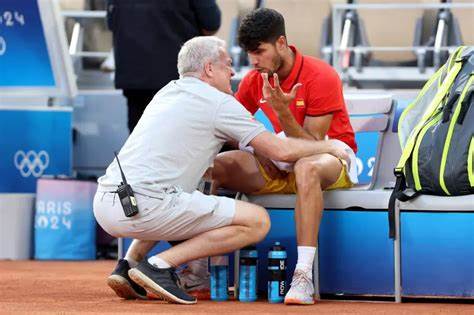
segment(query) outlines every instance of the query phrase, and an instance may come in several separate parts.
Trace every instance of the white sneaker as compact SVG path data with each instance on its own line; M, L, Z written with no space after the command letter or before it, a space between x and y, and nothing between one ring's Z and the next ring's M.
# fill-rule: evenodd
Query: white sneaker
M311 271L307 271L296 269L294 273L290 289L285 296L284 303L288 305L288 304L309 305L314 304L314 297L313 299L314 292L314 288L313 284Z

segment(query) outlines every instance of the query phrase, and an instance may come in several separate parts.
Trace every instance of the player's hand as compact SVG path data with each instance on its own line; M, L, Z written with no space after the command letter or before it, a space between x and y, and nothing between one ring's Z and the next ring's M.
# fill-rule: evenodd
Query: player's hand
M341 147L340 145L336 144L334 140L327 140L329 147L330 145L329 152L329 153L342 160L345 160L348 164L349 166L350 162L350 158L348 153L345 148Z
M271 160L264 156L255 153L256 158L263 168L268 176L272 179L284 178L285 174L285 173L277 168L276 166Z
M286 110L291 103L295 99L297 91L302 85L300 82L294 85L289 93L283 92L279 83L279 79L276 73L273 74L274 82L274 87L271 86L268 79L268 73L262 73L263 85L262 92L263 90L263 98L272 106L274 110L279 111Z

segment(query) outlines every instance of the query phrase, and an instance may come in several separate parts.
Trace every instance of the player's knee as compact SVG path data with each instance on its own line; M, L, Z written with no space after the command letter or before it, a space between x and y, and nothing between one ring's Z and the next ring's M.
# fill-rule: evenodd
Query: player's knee
M318 185L320 182L320 177L321 165L317 161L313 161L305 159L301 159L296 162L294 169L296 180L298 187L303 186L310 186L314 187L314 185Z

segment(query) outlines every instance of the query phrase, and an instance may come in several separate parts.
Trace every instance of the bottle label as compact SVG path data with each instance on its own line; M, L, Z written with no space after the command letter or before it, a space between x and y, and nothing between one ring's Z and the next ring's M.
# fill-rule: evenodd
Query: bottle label
M282 302L286 293L286 282L284 281L269 281L268 284L268 300L271 302L275 303Z
M257 296L257 267L252 265L250 266L240 265L239 296L239 300L256 300Z
M228 266L222 266L216 265L218 266L211 266L210 286L211 300L218 300L222 301L228 299Z

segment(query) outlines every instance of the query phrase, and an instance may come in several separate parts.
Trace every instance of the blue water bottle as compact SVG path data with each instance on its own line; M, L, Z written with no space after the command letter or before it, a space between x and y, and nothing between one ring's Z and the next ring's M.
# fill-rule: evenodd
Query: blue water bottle
M239 300L243 302L251 302L257 300L257 275L258 253L256 247L253 245L240 249L240 257L239 261L240 265L239 274Z
M211 300L218 301L224 301L228 300L228 256L215 256L210 258L210 288Z
M287 254L285 249L279 242L275 242L275 243L270 249L268 253L268 271L269 275L268 286L268 301L271 303L279 303L283 302L286 292L287 287L286 283Z

